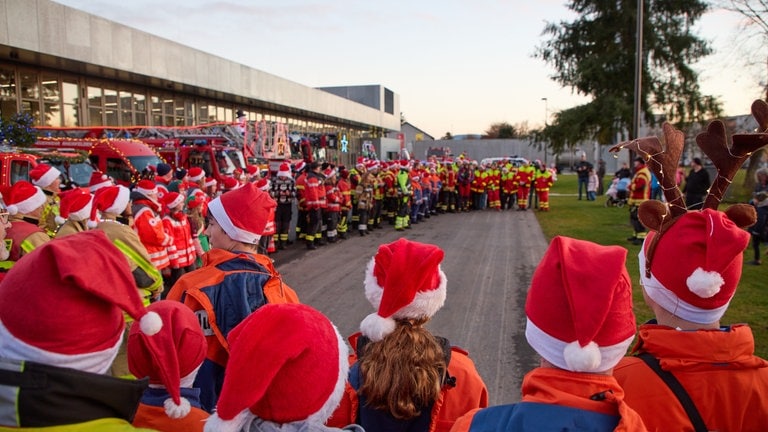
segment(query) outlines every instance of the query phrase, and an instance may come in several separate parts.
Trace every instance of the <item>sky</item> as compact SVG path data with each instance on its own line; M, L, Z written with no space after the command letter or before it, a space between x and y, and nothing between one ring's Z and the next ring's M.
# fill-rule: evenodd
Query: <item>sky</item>
M453 135L483 133L493 123L527 124L530 128L541 127L555 112L585 103L588 99L560 86L549 78L555 71L532 54L546 40L541 33L547 22L571 21L576 16L565 7L565 0L399 0L377 1L343 0L243 0L239 2L223 0L54 0L59 3L174 41L310 87L380 84L399 95L401 112L407 121L438 139L449 132ZM701 92L721 98L725 116L747 114L752 100L760 98L766 81L765 66L757 70L744 67L743 52L733 47L748 44L739 35L739 16L725 11L713 11L704 16L697 27L698 35L710 42L716 53L693 66L700 74Z

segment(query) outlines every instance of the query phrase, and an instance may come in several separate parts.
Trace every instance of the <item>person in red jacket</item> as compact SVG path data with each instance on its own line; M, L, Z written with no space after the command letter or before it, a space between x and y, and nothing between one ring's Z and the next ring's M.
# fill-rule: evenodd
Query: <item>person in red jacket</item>
M365 295L377 311L365 317L360 326L361 332L349 338L355 353L344 398L327 425L341 427L350 423L360 424L367 432L402 430L417 431L447 431L456 419L472 409L486 407L488 403L487 389L466 352L451 345L447 339L432 335L424 326L445 302L447 279L440 266L444 253L439 247L402 239L380 246L377 253L370 261L365 274Z
M20 180L9 187L3 188L2 195L9 217L10 226L7 230L5 239L9 255L8 260L12 263L17 261L23 256L49 241L50 237L37 225L46 201L46 196L40 188L24 180Z
M193 388L192 384L205 357L207 346L205 337L194 313L184 305L174 301L162 300L148 305L147 310L158 313L164 324L160 332L150 337L140 332L138 326L131 327L127 341L127 356L129 369L136 378L148 378L150 385L144 392L132 424L136 427L146 428L166 432L186 431L193 432L202 432L205 421L210 415L201 408L199 400L200 389Z
M151 180L141 180L133 190L131 194L132 204L132 213L134 217L134 223L133 228L137 233L141 242L145 246L154 266L166 275L170 275L170 270L163 271L170 268L170 258L168 249L173 246L173 238L171 234L165 231L161 216L163 210L158 195L158 188Z
M526 374L522 383L522 402L477 410L465 415L455 423L452 432L513 430L522 432L587 430L592 431L646 431L641 418L624 400L623 392L611 371L622 358L634 337L636 320L632 310L632 287L625 265L627 250L617 246L603 246L585 241L558 236L553 239L532 278L525 305L526 321L525 333L527 341L541 357L541 366Z
M322 209L327 206L326 201L325 188L324 184L325 178L321 171L321 165L317 162L311 162L307 174L306 179L303 185L303 192L304 202L308 216L306 233L304 238L308 249L312 250L316 249L318 245L324 245L322 238L321 226L322 222Z
M168 192L163 199L163 203L166 208L165 215L162 219L163 225L165 232L169 234L173 240L172 246L168 248L169 253L171 274L167 281L167 287L172 287L180 276L195 269L197 254L194 241L192 235L192 230L185 209L185 202L184 195L174 192Z

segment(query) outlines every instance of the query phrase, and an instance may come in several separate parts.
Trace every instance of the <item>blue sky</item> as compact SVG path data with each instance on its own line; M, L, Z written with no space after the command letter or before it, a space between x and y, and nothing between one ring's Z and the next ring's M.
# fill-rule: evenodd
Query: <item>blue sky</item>
M504 121L514 124L526 122L533 128L543 125L546 109L551 113L582 103L586 100L547 78L554 72L531 55L543 39L541 33L545 23L573 19L563 0L539 0L531 3L518 0L419 0L360 1L356 0L244 0L240 2L200 0L54 0L61 3L311 87L350 85L381 84L400 95L400 108L407 120L437 138L449 131L453 134L482 133L492 123ZM737 16L721 11L707 14L699 25L700 35L711 42L717 53L698 64L703 93L718 96L723 101L726 115L746 114L753 99L761 97L761 75L766 69L749 70L743 66L741 53L731 48L739 43Z

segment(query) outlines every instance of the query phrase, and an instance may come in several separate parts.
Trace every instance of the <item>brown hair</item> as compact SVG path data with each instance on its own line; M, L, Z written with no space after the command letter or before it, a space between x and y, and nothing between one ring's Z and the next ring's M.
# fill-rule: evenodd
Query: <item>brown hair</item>
M395 419L406 420L420 415L421 410L438 399L446 369L445 355L441 346L433 335L422 326L430 319L426 318L411 320L398 320L396 329L381 341L368 344L364 349L360 361L360 366L363 383L360 390L367 400L367 406L374 409L388 411Z

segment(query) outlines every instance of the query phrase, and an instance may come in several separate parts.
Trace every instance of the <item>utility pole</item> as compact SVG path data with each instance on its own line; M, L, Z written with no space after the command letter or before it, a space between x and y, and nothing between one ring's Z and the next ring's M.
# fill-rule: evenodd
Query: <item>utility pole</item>
M545 130L548 124L548 97L544 97L540 99L545 102L544 103L545 108L544 113L545 113L544 120L544 128ZM548 144L546 140L545 140L543 148L544 148L544 164L546 168L547 162Z
M637 139L639 135L641 111L642 85L643 59L643 18L644 0L637 0L636 56L636 60L634 94L633 127L631 139Z

